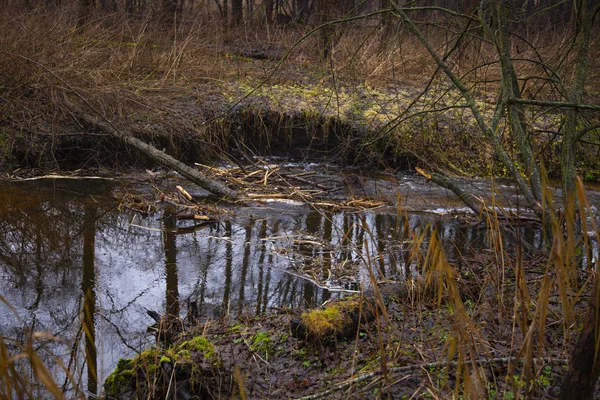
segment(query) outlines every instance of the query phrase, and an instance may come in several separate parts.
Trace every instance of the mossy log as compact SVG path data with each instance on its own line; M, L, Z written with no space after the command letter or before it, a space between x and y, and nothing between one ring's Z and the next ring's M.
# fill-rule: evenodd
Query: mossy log
M366 324L374 319L376 315L375 307L377 305L371 297L352 296L347 298L335 300L322 307L317 308L303 313L299 319L295 319L291 321L291 330L294 337L306 340L310 342L321 344L328 344L340 340L350 339L354 337L362 324Z
M411 292L419 290L419 285L411 282L379 283L376 288L368 288L361 296L357 295L331 301L325 305L305 312L299 318L291 320L291 331L293 336L314 343L327 345L338 340L354 339L361 326L373 321L382 312L381 308L392 302L398 302L405 298L409 297Z
M216 195L228 198L234 200L239 199L239 195L236 191L217 181L209 178L205 176L195 169L170 156L164 152L126 132L118 130L108 121L88 113L84 112L82 108L69 101L65 96L64 101L65 105L71 110L78 119L104 132L109 134L127 145L147 155L151 160L174 170L181 174L185 178Z
M106 399L155 398L175 398L179 399L206 398L215 398L221 395L228 398L227 388L231 387L233 372L225 368L220 356L212 342L202 336L196 336L178 344L165 348L154 347L146 350L131 359L120 359L116 368L106 379L104 385Z

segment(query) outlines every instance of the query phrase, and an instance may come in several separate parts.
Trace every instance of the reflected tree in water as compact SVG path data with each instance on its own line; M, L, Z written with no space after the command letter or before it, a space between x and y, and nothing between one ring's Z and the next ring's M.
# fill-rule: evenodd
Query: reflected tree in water
M84 215L83 248L83 270L81 287L83 299L82 328L85 335L85 353L87 369L87 388L88 394L94 396L98 393L97 388L97 383L98 379L97 368L96 329L96 292L95 285L96 281L95 260L95 249L97 206L92 200L88 199L85 203Z
M174 321L178 319L180 314L179 303L178 270L177 272L177 239L176 235L177 223L177 219L173 214L164 218L163 234L166 288L165 298L166 300L166 309L167 315L170 321Z

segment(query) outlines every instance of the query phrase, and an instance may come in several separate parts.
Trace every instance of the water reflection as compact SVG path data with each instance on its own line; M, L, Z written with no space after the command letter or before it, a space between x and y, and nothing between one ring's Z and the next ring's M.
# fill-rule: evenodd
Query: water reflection
M84 226L83 237L83 265L82 282L81 287L83 300L83 315L82 326L85 336L85 357L87 369L87 392L91 395L97 395L97 360L96 337L96 296L95 283L96 279L95 262L95 249L97 205L88 198L84 203L84 215L83 222Z
M169 320L174 320L178 318L180 314L179 303L178 275L177 266L177 250L176 235L177 221L175 215L169 215L164 218L164 226L163 230L164 240L164 254L165 266L166 288L165 302L166 304L166 312Z
M203 225L156 216L143 219L133 213L117 210L110 197L80 189L7 186L0 196L0 294L14 306L22 319L22 324L5 308L0 308L0 335L20 339L26 330L44 331L67 339L66 343L55 343L51 350L62 358L77 380L83 379L85 389L91 396L99 392L99 386L121 357L130 355L155 341L145 330L152 322L145 313L148 308L175 318L192 308L199 318L268 312L271 308L316 306L335 295L312 282L356 289L355 281L368 280L367 265L380 278L401 279L415 273L410 258L409 230L419 232L435 227L446 242L450 261L489 248L486 230L425 214L322 212L303 206L268 204L236 210L236 216L217 224ZM540 232L524 230L520 236L534 248L542 245ZM306 275L301 276L296 273L301 266ZM64 379L59 370L54 370L56 376Z

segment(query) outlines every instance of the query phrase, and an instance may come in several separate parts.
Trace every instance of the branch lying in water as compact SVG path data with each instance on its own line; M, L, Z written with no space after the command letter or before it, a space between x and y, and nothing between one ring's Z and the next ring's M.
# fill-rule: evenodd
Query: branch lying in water
M128 145L143 153L159 164L166 166L176 171L189 180L194 183L216 195L226 197L237 201L240 197L238 193L221 183L205 176L195 169L185 164L145 142L136 138L127 132L118 131L104 116L100 118L88 113L84 112L82 108L74 104L64 95L63 102L74 114L80 120L102 131L107 133Z
M430 180L438 185L447 189L451 191L457 195L475 214L479 215L483 209L477 203L473 200L477 198L471 194L466 192L460 188L454 180L437 173L427 173L420 168L416 168L416 171L421 175Z

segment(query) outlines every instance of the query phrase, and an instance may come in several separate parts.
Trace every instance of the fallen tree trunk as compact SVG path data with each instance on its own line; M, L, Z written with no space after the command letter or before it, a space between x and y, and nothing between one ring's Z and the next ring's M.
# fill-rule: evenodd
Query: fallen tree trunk
M90 125L107 133L128 145L143 153L159 164L166 166L179 173L184 177L194 183L216 195L230 198L231 200L239 199L239 194L225 185L215 180L208 178L195 169L192 168L151 145L125 132L119 131L109 122L93 115L85 112L78 106L70 102L65 95L64 102L66 105L75 115L79 119Z

